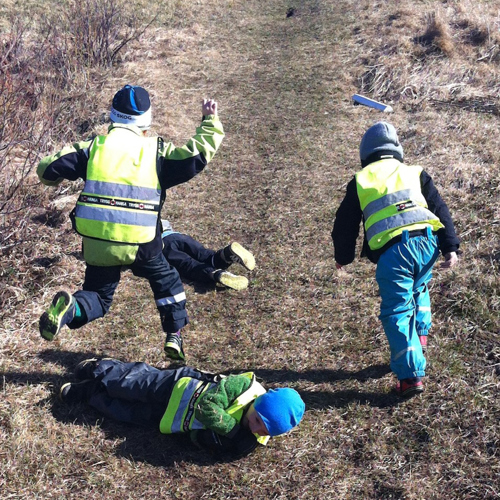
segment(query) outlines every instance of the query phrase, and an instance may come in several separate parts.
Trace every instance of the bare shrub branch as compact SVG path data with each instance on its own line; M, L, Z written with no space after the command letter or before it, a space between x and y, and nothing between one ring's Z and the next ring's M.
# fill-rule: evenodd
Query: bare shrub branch
M64 68L70 68L74 66L78 69L87 67L92 68L98 66L109 67L116 61L121 50L130 42L138 39L157 18L157 14L144 26L133 11L127 11L122 0L85 0L81 2L71 1L66 10L56 14L56 20L57 32L53 30L54 20L47 24L46 29L53 42L54 55L64 62ZM82 10L86 14L81 16Z
M155 20L156 15L147 23L143 23L131 9L127 9L124 0L85 0L81 2L72 1L53 12L42 21L42 27L38 32L27 27L19 18L13 17L10 21L10 30L0 44L0 249L10 245L9 241L20 236L18 231L12 230L20 224L19 218L27 217L26 209L28 201L35 206L38 190L32 190L29 181L41 151L45 151L53 136L58 144L69 141L75 130L84 130L82 123L91 123L90 115L95 104L89 104L87 93L92 81L99 77L99 71L117 62L121 50L130 42L138 39Z

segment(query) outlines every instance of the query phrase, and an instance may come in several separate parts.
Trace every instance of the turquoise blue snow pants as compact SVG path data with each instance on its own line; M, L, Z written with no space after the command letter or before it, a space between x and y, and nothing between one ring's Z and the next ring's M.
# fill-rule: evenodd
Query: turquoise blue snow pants
M410 237L408 231L403 232L401 241L388 248L381 256L377 264L376 276L381 298L381 312L379 317L383 325L391 349L391 369L399 380L415 377L421 377L425 375L426 362L418 336L426 336L431 326L431 308L428 284L432 276L432 268L439 255L437 236L433 235L429 226L426 231L426 235Z

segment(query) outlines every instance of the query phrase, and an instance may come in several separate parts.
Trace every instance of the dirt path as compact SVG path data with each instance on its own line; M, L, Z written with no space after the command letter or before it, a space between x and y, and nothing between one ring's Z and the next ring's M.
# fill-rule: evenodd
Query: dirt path
M218 99L227 136L216 159L199 178L170 192L165 211L176 227L214 246L226 244L229 239L235 239L251 247L258 257L258 268L252 277L255 281L252 292L236 300L223 300L224 313L214 321L205 311L209 298L192 297L190 313L203 327L192 331L193 352L205 360L204 345L197 346L207 331L241 328L254 342L271 347L271 356L287 342L293 341L299 329L318 338L314 352L304 352L297 362L306 366L324 357L331 347L320 332L328 328L328 317L312 323L306 319L317 305L316 295L330 294L332 267L330 234L334 205L340 193L335 190L344 182L345 169L354 164L356 156L351 154L349 139L364 127L363 121L354 127L353 118L357 112L351 105L352 77L342 70L349 57L341 43L351 28L337 25L339 16L344 15L342 4L323 6L321 1L304 2L291 17L287 17L288 3L280 1L266 2L232 2L232 8L212 8L207 2L201 18L182 29L154 32L144 45L146 54L151 54L145 70L136 59L127 69L130 76L152 90L157 130L179 142L187 138L199 120L198 103L203 95ZM280 331L279 339L260 332ZM261 365L270 362L264 354ZM286 350L279 354L287 362Z

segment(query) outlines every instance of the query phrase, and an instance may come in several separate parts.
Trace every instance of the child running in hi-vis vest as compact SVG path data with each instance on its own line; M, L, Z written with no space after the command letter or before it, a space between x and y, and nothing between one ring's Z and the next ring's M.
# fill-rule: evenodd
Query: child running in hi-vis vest
M182 283L176 270L169 265L162 252L161 225L161 211L167 189L189 180L202 171L215 154L225 135L217 114L217 103L211 99L204 99L201 108L203 119L194 136L181 148L158 137L146 137L152 118L149 93L142 87L126 85L114 95L110 114L111 124L106 135L98 136L91 140L75 143L50 156L43 158L38 167L37 173L42 183L51 186L59 184L63 179L74 180L83 179L85 184L72 215L74 227L83 238L83 255L86 265L84 286L72 295L66 291L58 292L39 322L40 335L47 340L53 340L65 324L73 330L105 315L109 309L123 269L128 268L137 276L146 278L150 284L166 337L164 348L168 357L181 360L185 359L181 329L189 322L185 307L186 299Z
M406 165L403 161L403 150L394 127L387 122L377 122L365 132L360 145L360 156L362 168L348 184L345 197L338 209L332 233L337 270L355 259L355 246L361 220L364 226L364 238L362 254L377 264L376 276L381 298L381 311L380 316L391 350L391 368L398 378L396 390L402 397L409 397L422 392L426 365L427 336L431 325L431 305L428 287L432 274L432 268L441 251L445 259L440 268L450 269L458 262L457 253L459 243L449 211L437 190L431 178L421 167Z
M74 383L68 382L61 387L59 394L62 401L69 403L86 402L105 415L119 421L142 426L157 428L163 434L190 433L191 440L200 447L210 450L245 455L255 449L259 443L265 445L271 436L284 434L296 426L301 420L305 410L305 405L297 391L291 388L280 388L267 391L256 379L252 372L226 376L207 373L188 366L171 369L159 370L143 362L127 363L111 358L95 359L82 360L75 369L75 376L81 381Z

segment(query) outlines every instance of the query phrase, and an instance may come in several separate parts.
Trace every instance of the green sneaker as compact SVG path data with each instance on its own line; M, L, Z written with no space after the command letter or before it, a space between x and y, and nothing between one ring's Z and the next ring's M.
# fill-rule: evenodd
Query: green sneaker
M235 275L227 271L219 270L214 273L214 278L216 282L221 284L229 288L236 290L243 290L247 288L249 283L247 278L242 276Z
M75 315L75 309L76 299L66 291L59 291L54 297L50 306L47 311L42 314L39 321L39 328L41 336L46 340L52 341L59 332L62 327L72 321Z
M238 263L242 265L251 271L255 268L255 259L252 253L246 249L240 244L237 242L232 242L231 244L224 248L224 260L229 263Z
M173 360L180 361L185 361L185 354L183 350L183 340L180 331L173 333L167 334L164 346L164 351L167 357Z

